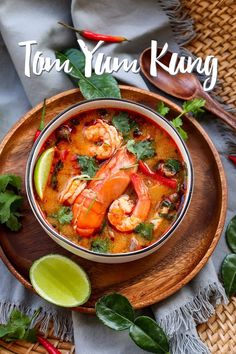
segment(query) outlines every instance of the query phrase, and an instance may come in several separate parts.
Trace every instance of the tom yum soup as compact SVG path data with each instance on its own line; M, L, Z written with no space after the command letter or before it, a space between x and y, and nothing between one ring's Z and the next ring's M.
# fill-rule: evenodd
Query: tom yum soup
M179 150L170 136L157 124L138 114L123 110L113 109L87 111L74 116L54 131L44 144L43 151L36 164L34 175L35 190L38 202L46 220L60 233L76 244L97 253L123 253L135 251L144 248L158 240L170 227L176 218L183 204L186 190L186 168Z

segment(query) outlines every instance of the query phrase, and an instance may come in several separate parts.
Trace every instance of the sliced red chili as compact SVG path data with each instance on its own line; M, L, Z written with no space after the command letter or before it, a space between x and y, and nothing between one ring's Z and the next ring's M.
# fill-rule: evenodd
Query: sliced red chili
M170 188L171 188L175 189L177 186L177 181L174 179L168 178L164 176L157 172L153 172L147 164L140 160L139 163L139 168L142 173L154 179L160 183Z

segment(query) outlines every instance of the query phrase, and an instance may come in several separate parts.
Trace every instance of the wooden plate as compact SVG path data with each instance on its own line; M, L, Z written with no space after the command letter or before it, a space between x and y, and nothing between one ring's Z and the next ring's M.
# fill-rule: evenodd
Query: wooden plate
M193 196L190 207L181 225L175 233L163 247L150 256L134 262L116 265L95 263L73 255L56 244L47 236L33 216L23 189L24 198L23 227L19 233L14 233L3 227L0 230L0 254L4 262L17 279L27 288L32 289L28 275L29 269L33 261L49 253L57 253L66 255L80 264L88 272L92 285L92 296L86 304L77 310L93 314L95 301L105 293L116 291L127 296L135 308L141 308L157 302L169 296L182 287L194 277L204 265L213 251L220 237L224 223L227 203L227 187L223 168L218 153L207 135L195 120L185 118L185 128L189 135L188 146L193 162L195 174L195 183ZM32 140L39 123L42 105L38 105L25 115L11 130L0 145L0 173L13 173L24 177L27 157L32 145ZM161 100L171 107L171 115L175 115L179 108L169 100L156 94L139 89L125 86L121 86L123 98L142 103L152 108ZM47 108L47 122L61 111L83 99L78 89L74 89L49 98Z

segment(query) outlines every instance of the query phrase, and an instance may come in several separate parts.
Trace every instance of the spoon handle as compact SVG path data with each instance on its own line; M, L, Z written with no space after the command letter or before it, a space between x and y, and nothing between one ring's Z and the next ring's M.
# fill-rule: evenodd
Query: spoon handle
M205 107L206 109L213 113L222 120L233 129L236 131L236 116L233 115L229 113L216 101L208 94L205 92L199 92L199 96L204 96L202 97L206 100Z

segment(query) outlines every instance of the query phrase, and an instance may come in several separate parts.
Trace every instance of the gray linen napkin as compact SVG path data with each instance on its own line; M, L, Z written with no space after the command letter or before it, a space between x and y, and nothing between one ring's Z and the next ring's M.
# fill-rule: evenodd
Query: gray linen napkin
M69 7L69 2L65 0L59 2L46 0L1 0L0 7L0 29L2 37L0 41L0 113L0 132L2 137L11 126L29 107L52 95L72 87L70 80L62 73L53 72L27 78L23 74L24 62L24 50L17 45L18 41L37 40L39 45L33 49L43 51L45 55L53 57L54 50L76 45L74 35L56 24L59 19L69 23L71 19L71 12L74 25L81 28L88 28L105 33L124 34L133 41L119 45L111 45L102 47L102 51L113 56L137 58L142 49L150 45L150 39L157 39L160 44L166 41L170 44L172 49L176 50L192 38L194 34L189 20L179 17L181 12L177 0L162 1L146 0L120 0L112 3L107 0L101 0L97 2L89 2L85 0L72 0L72 12ZM193 281L176 294L153 307L153 312L156 318L165 329L171 340L172 345L171 352L177 354L208 353L207 349L199 339L195 330L196 323L205 322L214 311L215 304L225 300L225 294L217 278L216 271L211 260ZM32 313L35 308L42 306L43 329L45 329L50 317L56 318L57 334L69 338L72 333L71 329L70 314L56 308L34 296L24 289L0 263L0 272L2 281L0 285L0 322L5 322L10 310L15 306ZM96 318L91 318L81 314L73 313L73 324L76 352L80 354L109 353L138 353L144 352L132 344L126 333L116 333L102 326ZM226 150L225 140L221 136L215 122L209 121L204 126L213 139L222 155L228 173L231 192L235 188L233 180L235 171L232 166L223 156ZM140 75L118 72L117 77L128 83L145 88L147 87ZM221 242L213 257L218 271L219 262L228 250L223 236ZM236 208L236 202L231 197L229 218Z

